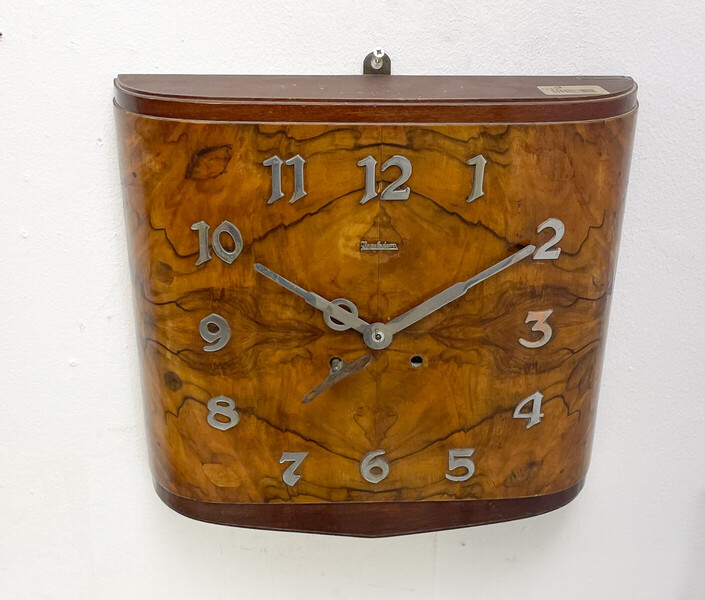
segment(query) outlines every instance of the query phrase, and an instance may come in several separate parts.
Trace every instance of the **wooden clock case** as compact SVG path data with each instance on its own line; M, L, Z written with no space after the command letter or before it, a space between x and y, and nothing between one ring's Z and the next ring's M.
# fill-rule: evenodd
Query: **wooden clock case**
M115 81L114 100L134 291L151 465L156 491L168 506L189 517L227 525L376 537L453 528L527 517L553 510L571 501L582 488L589 461L604 343L636 116L636 83L625 77L239 76L119 75ZM360 192L361 182L315 172L314 152L339 165L341 156L369 153L363 145L381 152L435 156L435 170L414 167L413 190L435 198L468 187L470 179L449 183L452 175L437 171L471 148L505 168L488 169L482 221L466 216L471 227L493 228L518 198L536 198L561 208L567 232L563 245L564 261L546 282L550 301L566 307L560 341L539 360L510 347L519 333L494 330L501 343L482 336L435 350L422 327L415 341L449 362L457 360L458 344L468 352L474 342L507 372L520 371L561 382L544 406L547 422L512 436L534 436L501 453L472 492L448 492L442 471L416 481L417 491L390 485L380 494L363 482L358 492L327 493L323 471L317 488L293 495L279 480L278 454L291 439L271 441L276 457L259 461L266 440L240 456L203 424L209 377L227 381L227 367L199 354L198 320L226 297L241 308L247 301L231 290L253 284L251 244L263 232L241 224L245 250L238 260L249 267L247 274L229 275L224 264L196 268L197 241L190 224L209 215L213 224L235 194L248 196L242 202L265 204L270 190L263 159L300 153L307 159L307 198L287 207L284 198L266 228L286 227L305 216L305 201L313 213L329 199ZM245 343L232 350L250 358L236 378L268 379L275 368ZM270 330L270 340L282 340L275 321L263 316L255 301L235 319ZM283 399L276 413L261 417L280 435L297 436L296 418L288 420ZM441 260L423 271L438 271L424 298L450 283ZM498 432L505 431L512 414L496 409L483 418ZM477 421L431 434L430 439L442 439L457 430L464 444ZM319 315L302 303L303 322L328 337ZM509 247L531 242L534 231L519 221ZM604 93L586 95L562 93L561 87L601 88ZM255 419L263 405L243 406L242 424ZM307 274L291 253L290 273ZM294 319L297 304L291 299L283 319ZM252 423L252 435L268 436L267 427ZM272 344L271 355L285 361L290 358ZM419 298L400 297L402 311ZM506 379L509 389L522 376L515 373ZM300 410L298 398L292 398L292 413ZM431 218L448 219L441 208ZM548 96L539 86L558 90ZM301 235L318 235L304 228Z

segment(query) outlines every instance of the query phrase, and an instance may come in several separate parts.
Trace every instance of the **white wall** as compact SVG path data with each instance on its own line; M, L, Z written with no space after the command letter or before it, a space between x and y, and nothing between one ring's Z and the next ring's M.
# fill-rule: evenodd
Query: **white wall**
M424 598L705 599L705 329L704 274L705 6L702 2L618 0L568 3L554 0L392 1L266 1L247 6L234 1L79 1L4 0L0 6L0 336L0 597L14 599L219 598ZM640 83L640 114L601 394L592 466L584 492L565 509L534 519L486 527L392 539L366 540L234 529L198 523L171 512L154 495L148 471L111 100L113 76L119 72L268 73L357 74L363 55L380 43L391 56L396 74L626 74Z

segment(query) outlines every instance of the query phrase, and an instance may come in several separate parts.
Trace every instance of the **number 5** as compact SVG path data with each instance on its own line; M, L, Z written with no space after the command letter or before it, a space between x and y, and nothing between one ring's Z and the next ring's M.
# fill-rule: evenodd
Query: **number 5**
M474 448L464 448L460 449L450 449L448 457L448 470L452 471L459 468L466 468L466 473L459 475L452 475L446 472L445 476L448 480L458 482L466 481L471 478L475 470L474 462L470 458L474 452Z

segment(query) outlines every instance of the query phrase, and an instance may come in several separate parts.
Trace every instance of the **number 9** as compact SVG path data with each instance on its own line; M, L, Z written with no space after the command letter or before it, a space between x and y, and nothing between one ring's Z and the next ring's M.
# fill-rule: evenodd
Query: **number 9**
M204 341L208 342L210 345L204 346L203 350L207 352L214 352L220 350L226 346L231 336L231 330L226 320L218 314L213 313L201 320L199 327L199 332Z

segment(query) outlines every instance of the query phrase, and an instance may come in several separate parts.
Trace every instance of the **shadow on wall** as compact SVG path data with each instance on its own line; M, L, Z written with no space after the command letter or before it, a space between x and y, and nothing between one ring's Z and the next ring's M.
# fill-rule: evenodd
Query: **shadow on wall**
M682 582L680 586L681 590L678 598L685 600L705 598L705 565L703 561L705 557L705 491L701 491L697 501L696 512L692 519L685 520L697 525L690 529L688 536L685 540L684 559L685 570Z

